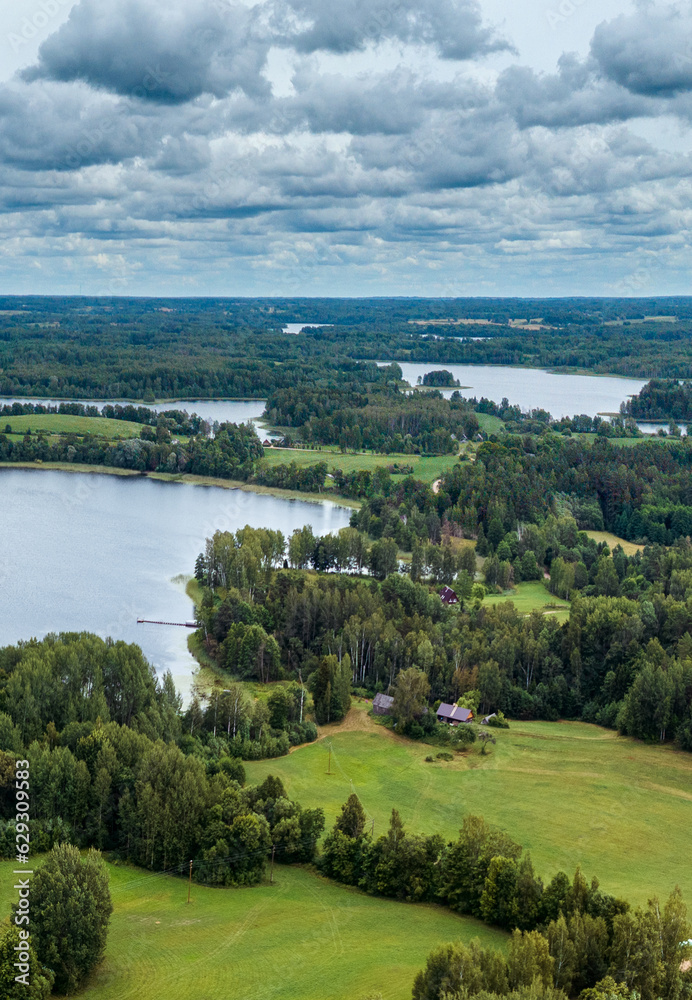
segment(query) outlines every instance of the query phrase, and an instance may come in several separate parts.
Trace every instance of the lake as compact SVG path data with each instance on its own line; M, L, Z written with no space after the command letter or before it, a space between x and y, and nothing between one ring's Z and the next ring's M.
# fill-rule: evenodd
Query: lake
M413 363L399 362L404 378L414 387L418 378L431 371L445 369L451 372L461 385L460 392L465 396L487 397L499 404L504 396L523 410L542 408L556 417L586 414L592 417L603 412L619 412L620 403L641 390L647 380L600 376L556 374L540 369L513 368L508 366L462 365L439 363ZM450 396L454 389L443 389L443 395ZM390 362L377 362L384 365Z
M235 530L246 525L279 529L287 536L295 529L309 523L317 534L332 533L347 525L351 511L333 504L292 501L239 490L158 482L147 478L37 470L1 469L0 474L0 646L58 631L88 631L139 644L159 674L169 668L180 691L188 693L195 662L187 651L188 628L136 624L137 617L185 623L194 613L182 581L172 580L180 574L190 576L206 538L216 530Z

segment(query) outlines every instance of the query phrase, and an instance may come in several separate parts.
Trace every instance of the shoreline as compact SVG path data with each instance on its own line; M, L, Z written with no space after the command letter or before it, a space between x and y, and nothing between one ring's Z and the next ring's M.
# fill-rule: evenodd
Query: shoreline
M198 475L151 472L144 472L108 466L89 465L76 463L48 462L0 462L0 473L5 469L61 471L76 474L97 474L134 478L145 478L168 483L179 483L198 486L213 486L272 496L278 499L291 500L312 503L330 503L335 506L351 509L360 509L361 502L354 499L323 493L307 493L291 490L286 490L238 481Z

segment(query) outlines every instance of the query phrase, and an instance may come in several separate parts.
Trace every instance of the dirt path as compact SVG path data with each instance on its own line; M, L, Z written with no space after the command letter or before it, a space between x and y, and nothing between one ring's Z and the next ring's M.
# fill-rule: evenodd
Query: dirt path
M318 742L326 738L346 732L376 732L380 735L396 740L404 740L405 737L400 736L387 727L376 724L369 713L370 703L358 702L357 705L352 706L346 716L340 723L323 726L317 726L318 732ZM312 742L289 748L289 754L306 747L314 745Z

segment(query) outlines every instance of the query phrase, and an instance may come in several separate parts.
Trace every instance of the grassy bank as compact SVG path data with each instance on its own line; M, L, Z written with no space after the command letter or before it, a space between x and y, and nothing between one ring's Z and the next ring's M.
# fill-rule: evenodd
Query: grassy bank
M269 1000L359 1000L377 989L389 1000L407 1000L415 973L423 966L429 950L443 941L479 937L485 945L503 946L505 936L470 919L458 917L438 907L406 904L376 898L329 882L307 870L275 866L275 884L243 889L210 889L193 885L191 905L187 906L187 882L126 866L108 865L114 909L105 957L79 995L86 1000ZM0 864L3 916L14 897L12 863Z
M510 731L493 731L498 743L483 757L478 749L449 763L426 763L431 748L397 737L371 720L362 705L354 708L344 726L322 730L332 747L332 774L328 775L328 746L324 739L277 760L245 763L249 780L256 783L269 773L281 775L291 795L303 803L322 806L331 825L351 790L355 790L375 824L375 834L385 832L392 807L397 807L411 832L437 832L452 839L466 814L478 813L499 825L530 850L539 873L550 876L560 869L571 872L581 863L589 877L597 874L604 888L640 904L655 893L666 896L678 882L692 905L692 870L686 862L692 818L692 756L666 747L645 745L585 723L512 722Z

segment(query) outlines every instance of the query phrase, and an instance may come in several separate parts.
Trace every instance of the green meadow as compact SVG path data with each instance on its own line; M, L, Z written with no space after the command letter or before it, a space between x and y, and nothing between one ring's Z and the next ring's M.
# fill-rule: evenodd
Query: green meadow
M455 455L437 456L403 455L384 455L370 452L364 453L342 453L335 449L324 448L320 449L291 449L273 447L265 449L265 459L270 466L294 462L300 467L312 465L322 461L327 463L329 472L335 469L340 469L347 473L359 470L370 470L395 464L413 466L413 475L426 482L433 482L454 465L456 460Z
M109 865L113 911L105 957L78 995L86 1000L287 1000L360 1000L376 990L387 1000L409 1000L413 978L434 946L445 941L479 937L483 944L502 946L506 935L435 906L406 904L377 898L329 882L308 870L276 865L273 885L239 889L205 888L193 884L191 904L187 905L187 881L126 866ZM15 896L12 862L0 863L2 914L6 915Z
M69 434L84 435L88 434L102 436L110 438L139 436L142 425L134 422L119 420L103 417L90 417L65 414L29 414L23 415L0 417L0 432L4 432L9 423L13 434L26 434L29 429L33 434L43 431L50 435Z
M529 614L534 610L541 610L553 614L561 621L568 619L570 603L551 594L541 581L531 581L517 584L514 589L485 597L483 604L490 605L512 602L519 614Z
M512 722L510 730L491 730L498 741L484 757L477 746L451 763L424 761L435 748L396 737L366 715L366 706L359 704L350 713L345 726L322 729L325 738L277 760L247 763L248 781L257 782L270 773L282 777L290 795L305 804L323 806L330 826L352 789L358 794L378 834L385 832L392 807L398 808L410 832L436 832L453 839L465 815L480 814L505 830L531 852L538 872L546 879L562 868L570 874L580 863L588 877L596 875L605 889L640 904L655 893L666 896L678 883L692 907L692 866L688 863L692 825L692 755L661 747L641 744L605 729L578 722ZM330 776L328 744L333 745Z

